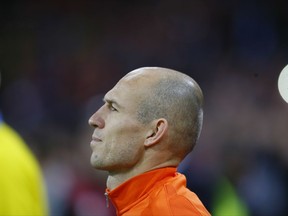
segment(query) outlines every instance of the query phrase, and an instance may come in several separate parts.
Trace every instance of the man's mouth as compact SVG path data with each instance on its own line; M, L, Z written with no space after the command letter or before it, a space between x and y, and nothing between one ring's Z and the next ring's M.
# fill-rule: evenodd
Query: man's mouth
M97 142L101 142L103 140L95 136L92 136L92 141Z

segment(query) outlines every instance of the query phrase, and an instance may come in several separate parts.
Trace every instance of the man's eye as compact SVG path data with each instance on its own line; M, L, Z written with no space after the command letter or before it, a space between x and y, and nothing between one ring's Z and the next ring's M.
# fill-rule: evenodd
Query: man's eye
M117 111L117 110L112 104L108 104L109 109L112 111Z
M110 109L113 111L117 111L118 110L114 107L112 105Z

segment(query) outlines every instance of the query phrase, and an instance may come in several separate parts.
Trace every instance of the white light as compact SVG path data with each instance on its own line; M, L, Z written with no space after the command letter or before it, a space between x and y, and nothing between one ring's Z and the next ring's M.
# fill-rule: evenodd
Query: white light
M281 72L278 79L278 89L280 94L284 100L288 103L288 66L287 64Z

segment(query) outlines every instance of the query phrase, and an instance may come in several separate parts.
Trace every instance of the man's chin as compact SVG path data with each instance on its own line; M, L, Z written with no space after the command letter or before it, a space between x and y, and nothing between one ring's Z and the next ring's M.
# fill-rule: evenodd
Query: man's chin
M99 162L100 161L95 161L93 157L91 157L90 163L93 168L99 170L105 170L106 172L107 168L106 166L103 166L105 165Z

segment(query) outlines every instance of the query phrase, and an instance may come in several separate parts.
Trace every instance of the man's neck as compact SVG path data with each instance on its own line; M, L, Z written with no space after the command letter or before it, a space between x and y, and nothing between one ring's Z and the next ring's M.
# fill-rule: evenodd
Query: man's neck
M106 185L109 190L113 190L114 189L126 181L136 176L149 171L165 167L177 167L179 162L175 163L176 162L172 163L171 161L167 161L167 162L160 164L149 168L138 170L140 169L133 169L126 172L109 172L109 175L107 179Z
M117 178L119 177L113 175L109 175L107 179L106 185L109 190L113 190L114 189L124 182L127 180L119 180L122 178Z
M138 172L135 170L128 170L130 171L122 172L109 172L109 176L108 176L106 184L108 189L111 190L115 189L117 187L121 184L133 177L138 175L144 172Z

